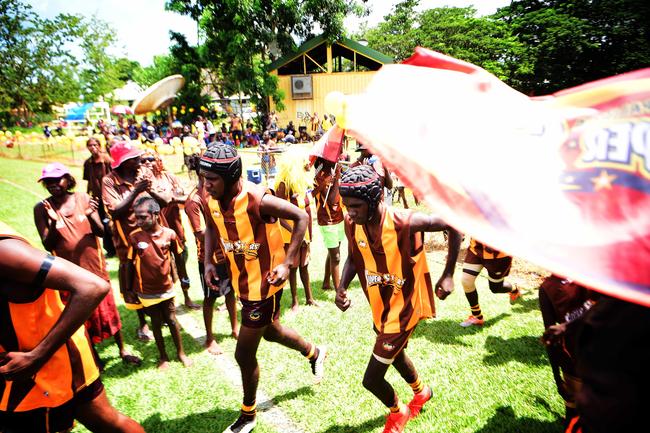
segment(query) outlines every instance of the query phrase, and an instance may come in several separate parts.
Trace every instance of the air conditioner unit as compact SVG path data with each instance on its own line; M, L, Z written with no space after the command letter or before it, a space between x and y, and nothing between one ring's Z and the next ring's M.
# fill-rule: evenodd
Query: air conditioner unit
M292 99L312 99L312 76L308 75L304 75L302 76L292 76L291 79Z

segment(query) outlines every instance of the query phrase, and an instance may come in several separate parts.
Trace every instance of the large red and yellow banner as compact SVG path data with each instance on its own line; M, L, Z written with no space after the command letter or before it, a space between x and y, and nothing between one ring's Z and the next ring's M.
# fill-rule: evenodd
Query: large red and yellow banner
M338 122L351 135L367 143L382 160L440 216L461 231L507 253L524 258L556 273L613 296L650 307L650 68L605 79L543 97L531 98L514 90L481 68L419 47L415 54L403 64L385 66L378 72L364 95L332 98L338 107Z

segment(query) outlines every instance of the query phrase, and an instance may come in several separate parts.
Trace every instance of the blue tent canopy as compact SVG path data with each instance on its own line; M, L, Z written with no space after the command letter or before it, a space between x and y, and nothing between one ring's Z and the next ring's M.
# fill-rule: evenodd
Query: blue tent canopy
M65 120L68 121L81 121L85 120L86 112L92 108L94 104L92 103L86 103L79 106L68 109L67 114Z

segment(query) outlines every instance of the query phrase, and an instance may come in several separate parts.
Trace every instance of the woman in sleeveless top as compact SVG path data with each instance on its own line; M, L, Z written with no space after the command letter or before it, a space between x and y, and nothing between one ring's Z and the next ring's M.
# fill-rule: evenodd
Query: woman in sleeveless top
M82 192L71 192L77 183L66 167L59 163L52 163L45 167L39 180L52 196L36 204L34 211L34 219L44 247L55 255L68 260L110 282L104 255L101 246L100 239L103 234L103 227L97 211L98 202ZM120 355L125 362L139 365L141 361L138 357L129 354L124 347L121 331L121 320L111 291L102 301L85 324L92 342L96 344L112 336L118 346Z

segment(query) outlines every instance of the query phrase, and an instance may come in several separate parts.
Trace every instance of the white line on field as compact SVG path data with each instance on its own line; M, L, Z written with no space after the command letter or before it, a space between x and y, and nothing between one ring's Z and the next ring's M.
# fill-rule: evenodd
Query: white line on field
M304 433L279 407L275 406L271 398L262 391L258 389L257 394L259 412L258 416L265 422L276 428L277 431L284 433ZM222 372L225 377L234 385L240 388L242 386L239 367L235 363L231 356L224 352L224 354L212 357L215 363ZM204 346L205 338L205 330L188 314L177 314L177 319L182 326L183 330L193 337L202 348Z
M0 182L3 182L17 188L30 194L36 197L41 201L44 197L31 190L23 186L8 180L0 177Z

